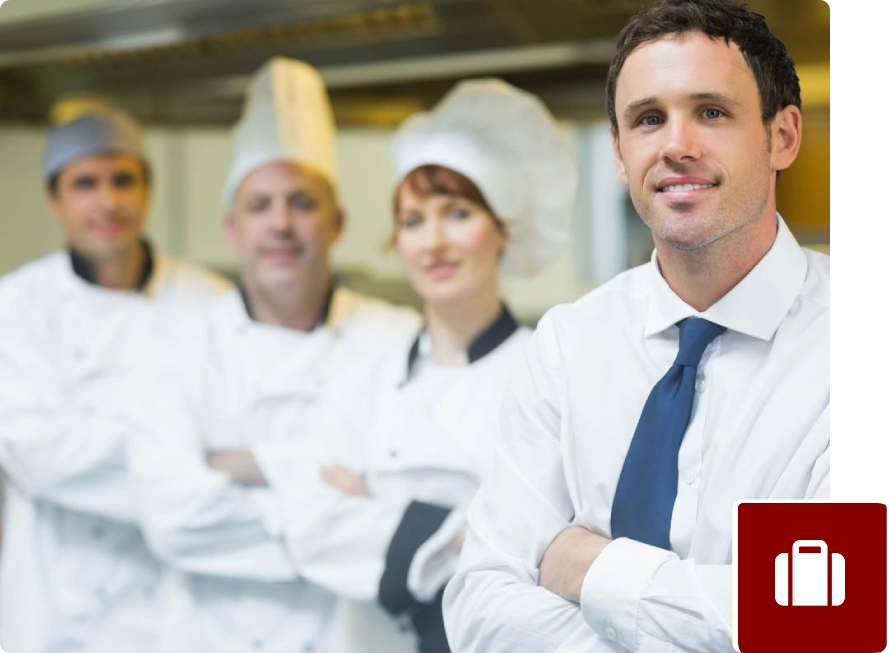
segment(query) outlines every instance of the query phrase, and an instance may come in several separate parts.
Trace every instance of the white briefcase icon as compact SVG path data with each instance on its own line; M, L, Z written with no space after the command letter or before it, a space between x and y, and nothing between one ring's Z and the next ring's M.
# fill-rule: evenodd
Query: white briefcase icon
M839 553L831 553L831 599L828 603L828 549L826 543L820 540L799 540L793 543L792 562L792 606L837 606L843 603L845 598L845 558ZM775 599L778 604L784 606L790 605L788 592L789 564L789 554L781 553L775 559Z

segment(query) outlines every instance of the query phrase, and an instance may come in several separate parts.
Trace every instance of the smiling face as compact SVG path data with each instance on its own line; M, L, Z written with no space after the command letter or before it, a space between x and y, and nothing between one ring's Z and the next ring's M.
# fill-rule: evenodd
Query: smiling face
M506 245L506 239L503 228L494 216L480 204L460 195L420 193L408 183L403 183L397 192L396 201L397 210L395 245L404 262L411 284L425 302L443 304L460 303L490 292L492 288L496 290L499 259Z
M87 156L71 161L59 174L53 190L49 191L48 200L51 209L63 230L68 246L88 260L98 262L118 260L129 256L138 249L145 223L149 199L148 183L142 161L130 155L100 154Z
M237 191L232 209L225 221L226 233L239 255L242 279L247 287L266 291L289 290L302 285L316 286L329 274L329 249L341 234L344 221L343 214L335 202L330 187L321 175L303 166L289 162L276 162L259 167L245 177Z
M736 44L710 38L699 32L676 35L642 44L627 59L617 81L614 104L620 133L614 133L614 147L619 176L629 187L634 206L653 233L657 247L663 244L678 250L701 250L730 236L766 239L775 237L775 172L791 165L799 146L799 109L793 105L781 110L769 126L763 124L756 80Z

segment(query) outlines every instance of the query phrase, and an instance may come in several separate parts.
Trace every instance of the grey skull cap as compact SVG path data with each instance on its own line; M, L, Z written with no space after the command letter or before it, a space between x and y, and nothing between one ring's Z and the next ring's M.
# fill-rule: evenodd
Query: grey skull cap
M100 154L130 154L147 164L147 158L140 129L135 121L126 114L116 111L84 113L75 119L55 127L50 133L44 154L43 165L44 180L48 182L56 176L72 161L86 156Z

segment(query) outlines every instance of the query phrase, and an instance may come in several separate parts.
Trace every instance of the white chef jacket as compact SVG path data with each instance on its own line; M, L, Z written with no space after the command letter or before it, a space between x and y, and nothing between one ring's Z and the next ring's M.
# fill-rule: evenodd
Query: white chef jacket
M364 357L372 357L390 338L402 338L417 328L418 318L412 311L396 308L340 287L334 291L325 324L306 332L256 322L249 317L242 294L233 291L181 325L175 338L160 344L149 360L151 389L139 397L133 413L138 420L130 446L130 467L140 489L143 524L149 544L172 570L168 580L168 610L160 649L161 653L326 652L321 646L336 598L300 577L285 550L280 514L269 489L240 486L205 464L208 452L230 449L251 449L263 443L286 441L298 443L305 438L306 423L338 359L359 366Z
M14 653L154 651L160 614L157 593L160 568L145 546L136 522L138 517L132 485L126 474L123 427L115 414L124 399L117 392L122 378L128 374L147 334L157 334L183 311L228 287L227 282L196 267L149 254L150 268L141 292L108 290L76 274L77 257L58 251L30 263L0 278L0 460L5 478L4 532L0 568L0 646Z
M827 499L829 491L829 257L800 248L779 215L776 241L754 269L722 299L700 315L672 292L659 272L656 253L649 264L630 270L573 304L554 308L542 320L504 400L495 470L470 508L470 528L458 571L445 593L445 619L452 648L463 653L641 651L732 651L731 624L732 506L741 499ZM580 608L537 586L539 562L550 543L564 528L576 524L610 538L612 501L622 466L647 395L676 358L679 334L676 322L697 314L728 329L707 348L699 365L692 416L679 452L679 479L670 537L673 552L621 538L608 545L590 568L582 586Z
M338 653L390 653L417 651L415 628L418 610L441 611L437 596L455 570L460 546L448 547L465 527L465 510L492 462L497 418L511 368L519 360L530 332L504 309L499 318L469 346L467 366L436 366L426 334L404 341L372 370L353 377L353 384L338 383L338 393L329 393L312 424L313 449L271 446L259 450L259 461L281 503L286 519L287 543L291 561L299 574L347 599L338 604L325 650ZM362 474L371 498L349 496L320 482L319 466L338 463ZM401 609L385 611L378 602L386 602L385 596L401 604Z

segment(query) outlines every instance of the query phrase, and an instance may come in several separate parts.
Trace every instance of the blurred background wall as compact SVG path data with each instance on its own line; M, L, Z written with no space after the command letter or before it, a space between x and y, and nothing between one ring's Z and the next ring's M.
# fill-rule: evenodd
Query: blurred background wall
M102 101L127 109L145 124L156 179L149 234L159 250L193 259L233 276L236 263L219 227L224 211L220 196L230 157L229 129L237 119L248 76L271 55L301 58L318 67L329 87L339 128L338 151L349 228L335 251L335 264L347 283L397 301L414 301L396 254L383 248L391 230L392 173L388 157L388 141L397 123L415 111L431 107L459 78L495 75L539 95L557 116L581 166L582 182L572 244L535 279L504 279L505 297L521 318L533 323L551 305L572 300L626 268L648 260L653 245L616 176L604 110L604 79L618 30L641 3L637 0L439 0L396 2L365 0L7 0L0 9L0 274L61 245L58 231L45 206L39 163L49 123L83 102ZM803 90L804 139L800 157L779 182L779 208L802 244L829 250L829 6L821 0L753 0L750 7L766 16L797 62Z

